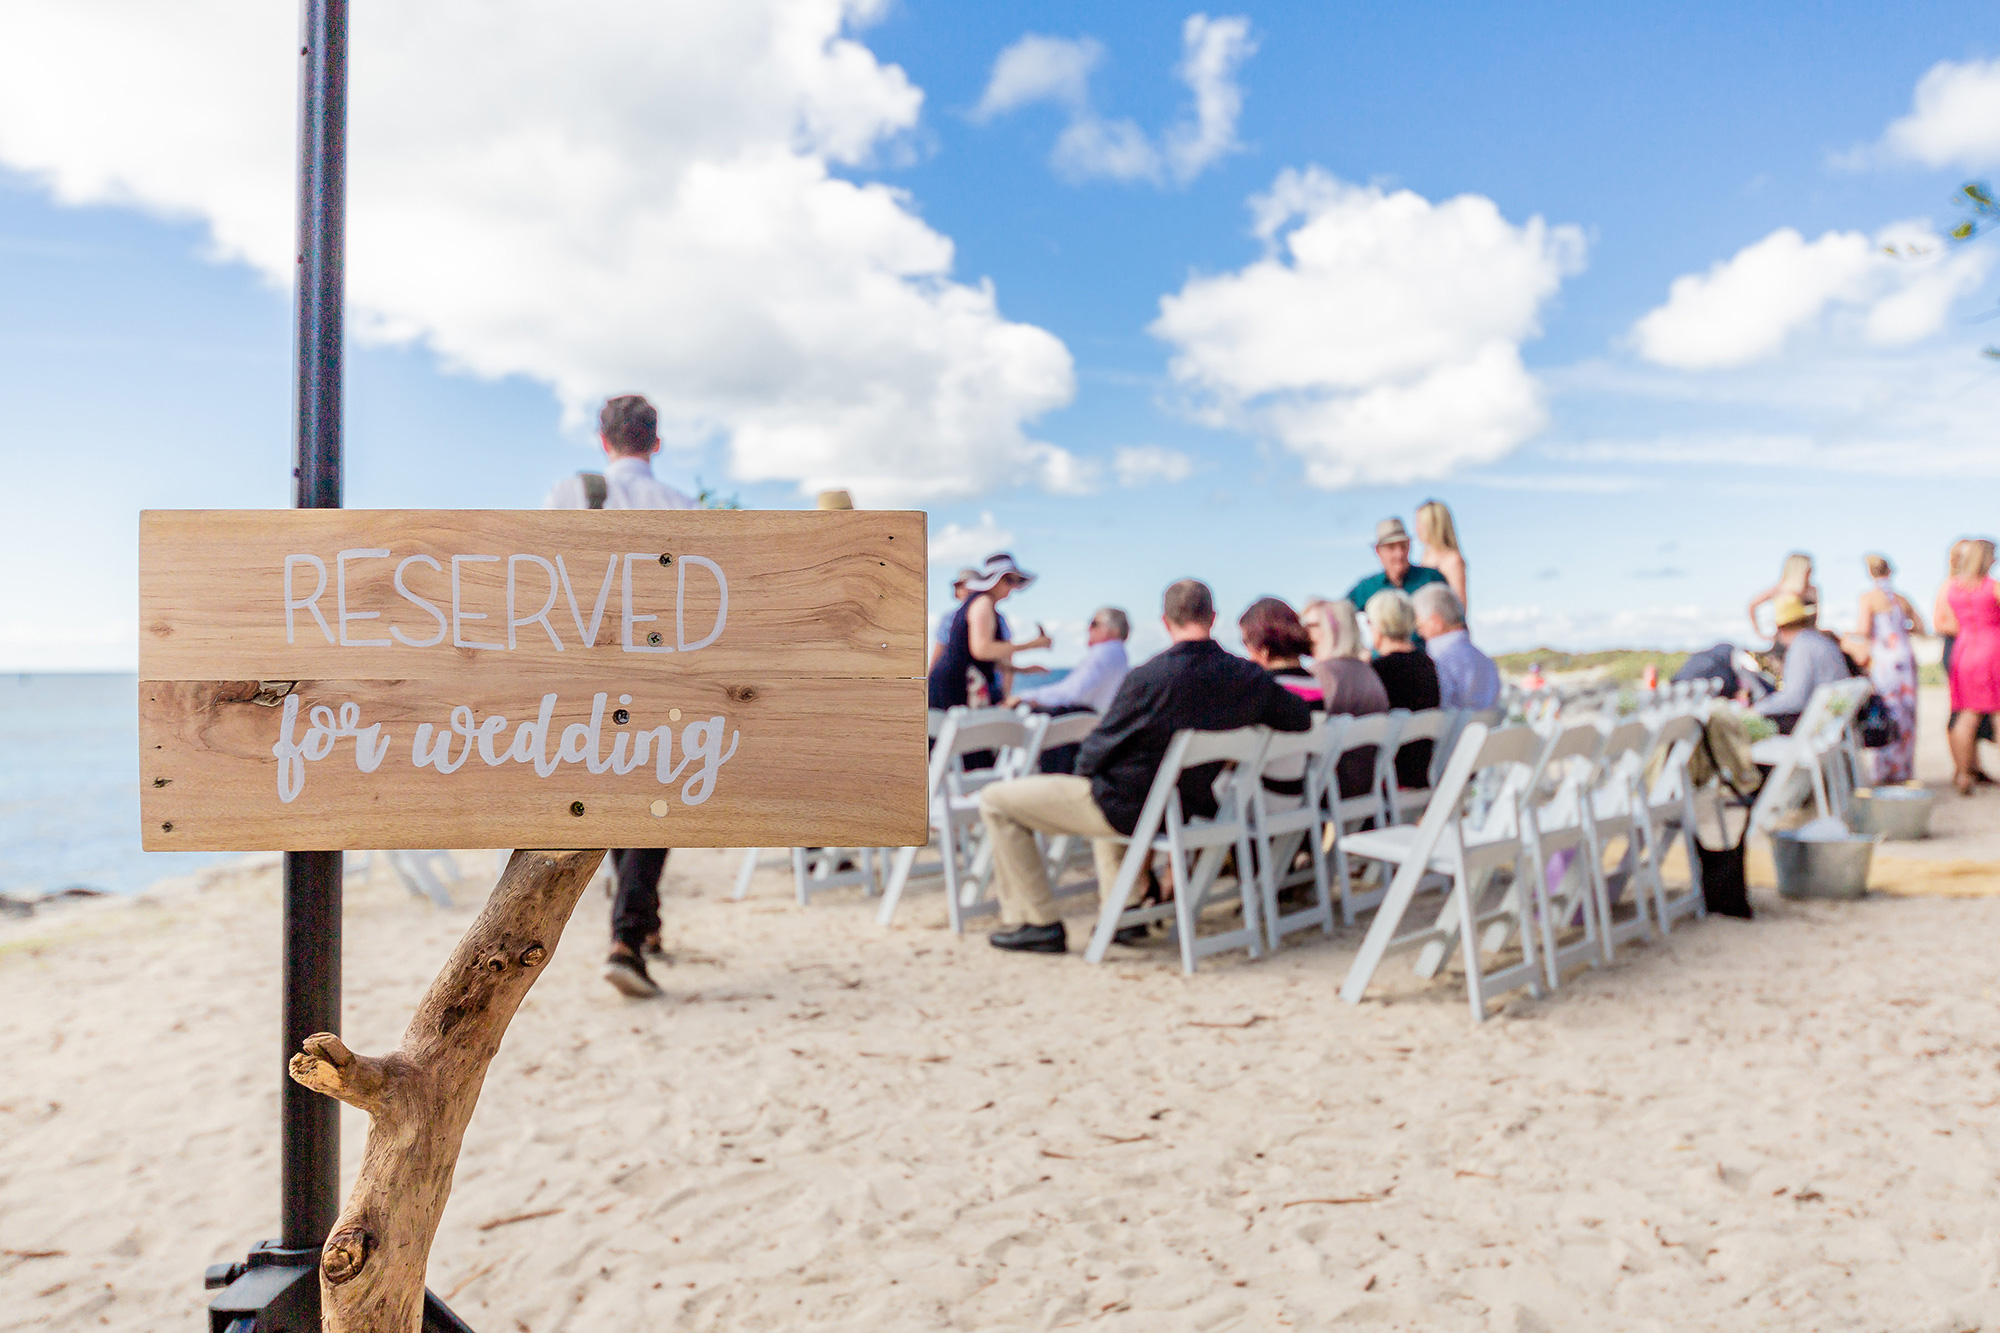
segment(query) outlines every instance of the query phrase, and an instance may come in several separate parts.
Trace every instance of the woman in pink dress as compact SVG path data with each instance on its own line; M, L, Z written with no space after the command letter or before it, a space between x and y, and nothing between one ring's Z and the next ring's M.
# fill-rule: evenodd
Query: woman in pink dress
M1892 567L1882 555L1868 555L1866 562L1873 586L1860 597L1859 631L1869 637L1868 666L1872 687L1898 724L1898 739L1872 751L1873 781L1878 785L1902 783L1913 777L1917 713L1917 671L1909 635L1925 633L1923 623L1911 603L1892 586Z
M1962 795L1970 795L1975 781L1977 734L1982 719L2000 712L2000 590L1989 575L1996 556L1993 542L1973 539L1957 550L1951 577L1944 592L1957 629L1949 670L1950 700L1955 716L1949 735L1955 770L1954 784Z

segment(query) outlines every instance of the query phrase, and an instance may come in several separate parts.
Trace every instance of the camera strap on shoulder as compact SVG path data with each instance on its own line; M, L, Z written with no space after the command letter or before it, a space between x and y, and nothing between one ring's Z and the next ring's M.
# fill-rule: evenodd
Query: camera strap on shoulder
M592 510L604 510L608 495L608 483L604 474L592 472L579 472L578 475L583 485L588 508Z

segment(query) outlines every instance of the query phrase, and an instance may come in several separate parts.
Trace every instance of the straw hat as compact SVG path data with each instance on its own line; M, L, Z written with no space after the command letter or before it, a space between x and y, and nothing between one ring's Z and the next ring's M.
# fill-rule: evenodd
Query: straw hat
M1375 539L1375 546L1396 543L1409 543L1410 536L1400 518L1392 517L1381 520L1377 525Z
M850 493L844 489L832 489L819 492L816 501L816 509L824 511L852 510L855 508Z
M1773 607L1776 627L1780 629L1795 625L1812 623L1816 617L1816 607L1808 604L1795 594L1784 593L1774 598Z

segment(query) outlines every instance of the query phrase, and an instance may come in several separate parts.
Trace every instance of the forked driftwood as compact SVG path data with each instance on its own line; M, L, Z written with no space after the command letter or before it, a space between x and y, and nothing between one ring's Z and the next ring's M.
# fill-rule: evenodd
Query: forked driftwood
M396 1051L380 1058L356 1055L334 1034L314 1034L289 1063L295 1081L369 1113L371 1126L358 1180L321 1254L320 1279L323 1333L417 1333L421 1324L428 1253L448 1198L464 1131L474 1111L486 1073L516 1010L554 952L567 920L605 853L601 851L515 851L487 903L431 985Z

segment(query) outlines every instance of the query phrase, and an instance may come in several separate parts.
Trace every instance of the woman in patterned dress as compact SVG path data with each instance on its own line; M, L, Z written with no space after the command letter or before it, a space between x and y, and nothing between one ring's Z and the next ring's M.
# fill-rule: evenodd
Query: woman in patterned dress
M1869 675L1874 690L1897 722L1899 736L1890 745L1873 750L1873 781L1878 785L1901 783L1913 778L1916 735L1917 671L1909 635L1925 633L1923 622L1911 603L1891 586L1892 568L1884 556L1868 555L1865 562L1874 585L1861 595L1859 621L1869 635Z

